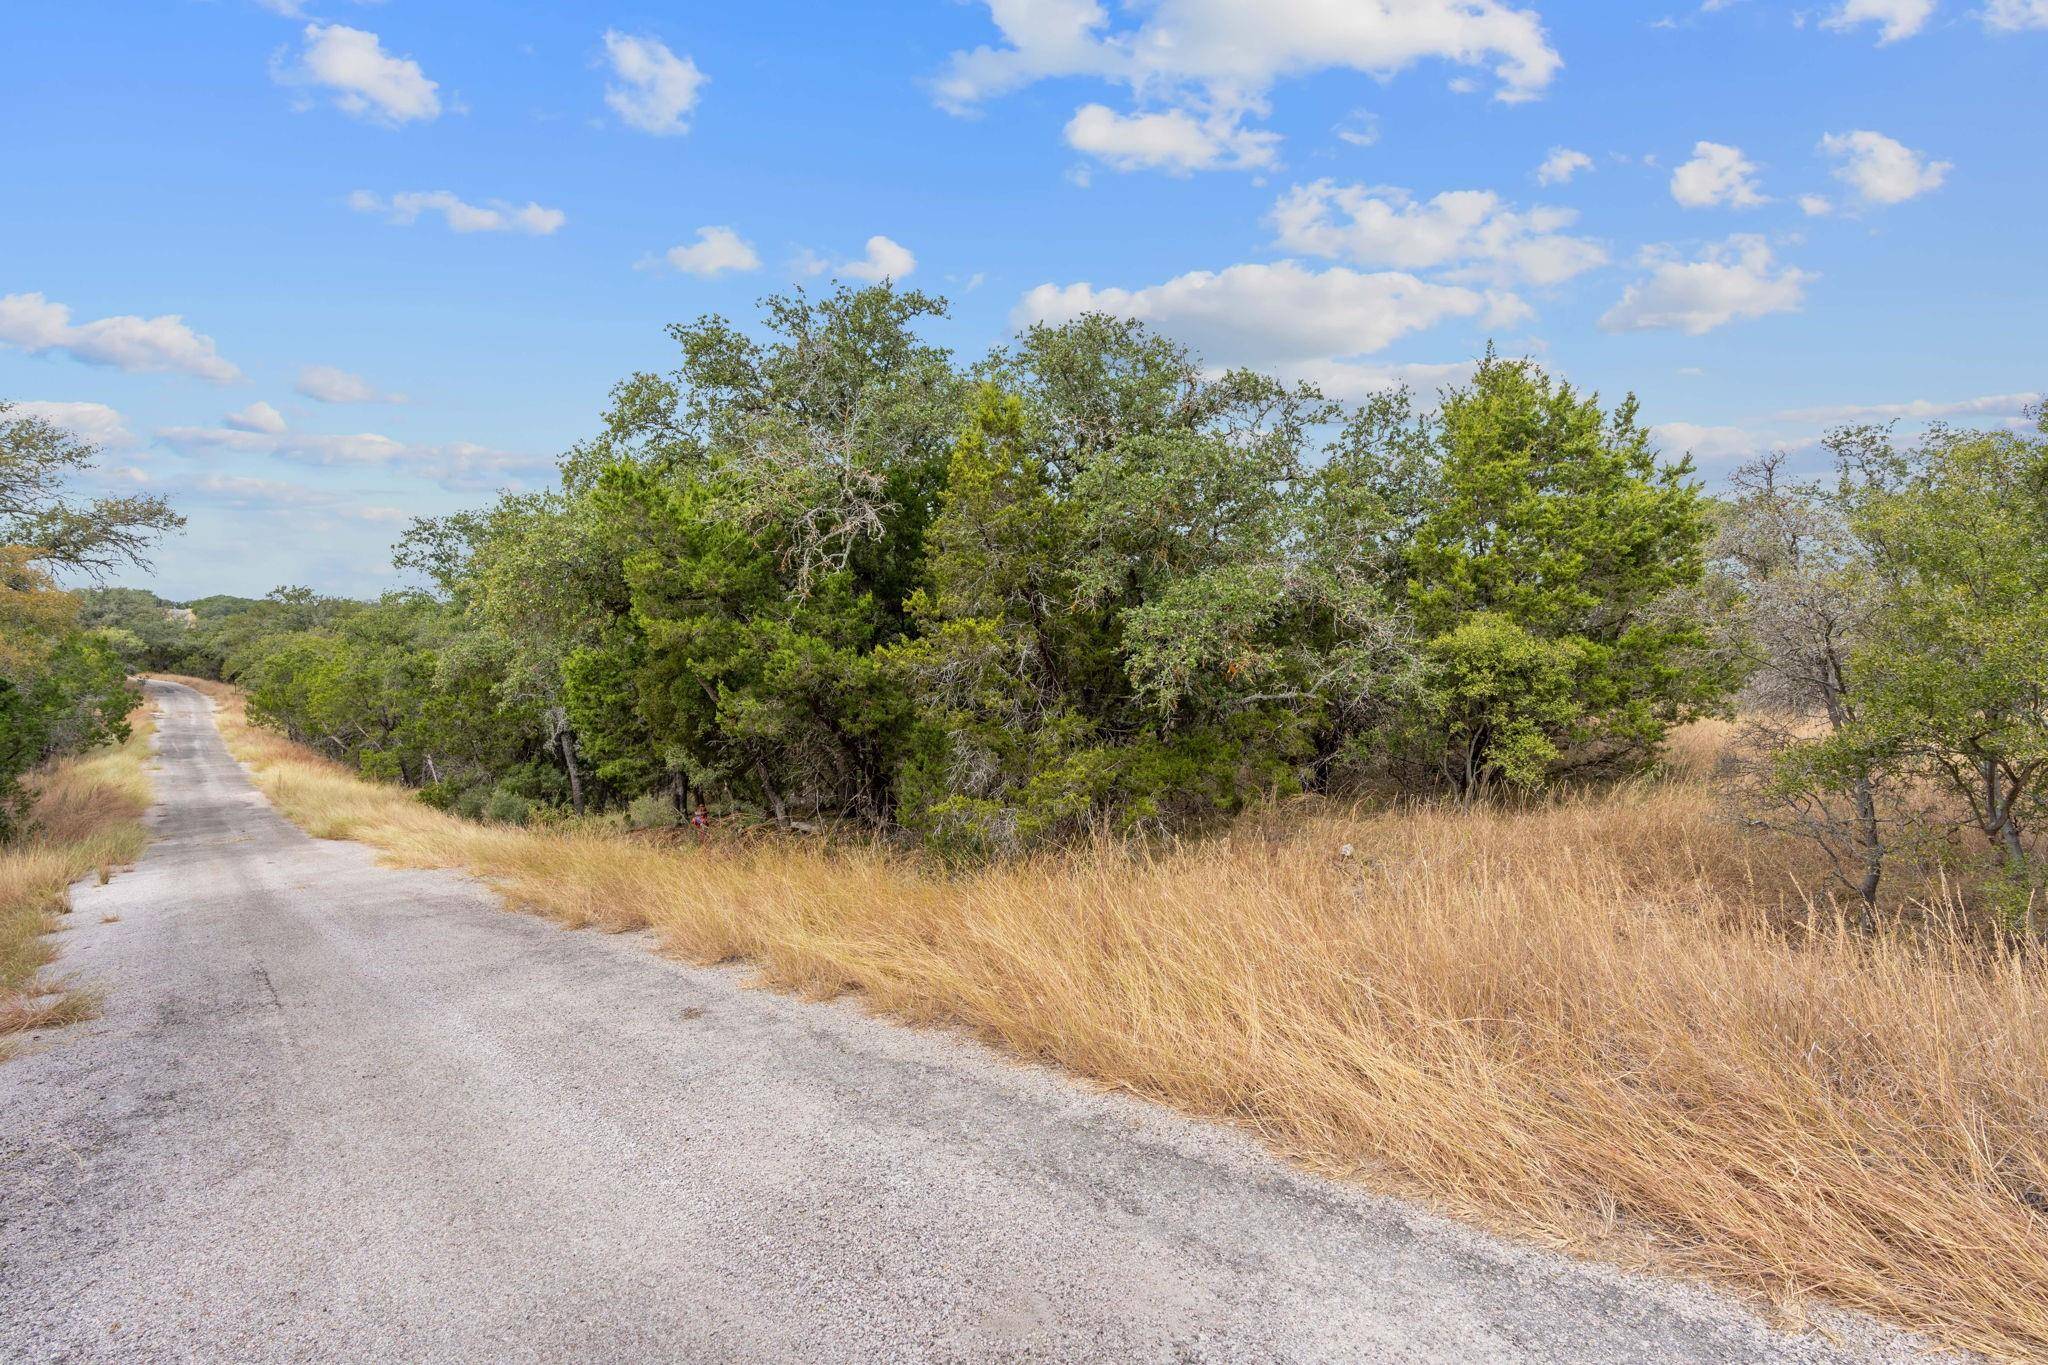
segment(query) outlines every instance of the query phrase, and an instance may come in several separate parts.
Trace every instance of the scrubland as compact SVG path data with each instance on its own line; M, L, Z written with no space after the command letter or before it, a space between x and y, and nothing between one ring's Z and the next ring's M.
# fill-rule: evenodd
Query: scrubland
M1016 1055L1247 1129L1289 1159L1590 1256L1693 1275L1764 1296L1793 1319L1815 1300L1862 1309L1952 1343L2012 1356L2048 1355L2048 957L2039 946L2002 946L1957 926L1934 885L1864 935L1831 908L1805 849L1734 825L1719 807L1713 766L1727 734L1711 724L1683 731L1663 773L1616 787L1513 807L1300 804L1248 816L1227 836L1152 855L1107 848L954 872L881 848L731 837L661 843L596 825L529 829L464 822L245 723L234 689L195 682L212 693L226 739L284 814L318 836L364 840L404 865L468 868L521 907L571 926L653 930L666 950L694 962L750 962L768 985L821 997L853 992L872 1010L914 1023L963 1027Z

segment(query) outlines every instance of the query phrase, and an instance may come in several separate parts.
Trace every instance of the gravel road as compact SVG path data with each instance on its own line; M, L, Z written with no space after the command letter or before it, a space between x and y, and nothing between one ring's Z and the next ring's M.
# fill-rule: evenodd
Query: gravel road
M365 847L311 839L277 816L228 755L197 692L151 682L159 706L156 841L135 871L76 890L61 966L105 990L105 1013L0 1067L0 1360L980 1360L1799 1361L1912 1358L1910 1343L1852 1318L1832 1342L1773 1333L1739 1305L1701 1291L1589 1267L1462 1229L1419 1209L1287 1170L1235 1134L1002 1059L973 1042L746 988L744 974L664 961L642 939L566 931L515 913L462 876L380 868Z

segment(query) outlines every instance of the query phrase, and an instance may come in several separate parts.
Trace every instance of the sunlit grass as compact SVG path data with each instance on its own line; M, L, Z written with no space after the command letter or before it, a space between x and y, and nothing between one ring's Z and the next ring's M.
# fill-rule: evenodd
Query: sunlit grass
M29 834L16 843L0 848L0 1060L10 1054L27 1031L75 1022L92 1016L96 1003L92 993L70 985L48 971L60 955L57 933L68 910L68 887L83 876L96 873L101 883L138 856L147 839L140 818L151 800L143 765L148 755L149 710L140 707L131 717L132 737L124 744L60 763L31 780L35 798Z
M1725 733L1710 727L1683 735L1665 777L1519 810L1300 807L1249 818L1231 836L1151 859L1108 848L949 876L885 851L796 843L662 848L606 831L485 827L442 814L243 723L237 695L215 686L222 731L281 811L317 835L366 840L405 865L467 867L522 906L571 925L654 930L669 951L698 962L750 961L772 985L821 997L853 991L872 1009L913 1022L962 1025L1010 1051L1252 1131L1278 1152L1317 1170L1428 1198L1462 1215L1574 1250L1703 1276L1794 1304L1814 1295L1961 1343L2017 1355L2048 1353L2048 958L2036 947L1996 951L1932 918L1866 938L1808 899L1812 866L1798 846L1736 829L1719 814L1710 776Z

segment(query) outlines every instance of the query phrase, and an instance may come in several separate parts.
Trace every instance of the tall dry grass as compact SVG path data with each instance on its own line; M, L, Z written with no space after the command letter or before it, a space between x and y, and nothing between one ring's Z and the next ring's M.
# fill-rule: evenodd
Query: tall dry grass
M124 744L60 763L32 779L34 798L30 832L18 842L0 848L0 1060L6 1059L30 1030L74 1022L91 1016L96 1005L92 994L44 971L60 956L56 934L68 909L68 887L80 878L97 870L102 881L138 857L147 837L140 818L152 798L143 766L148 754L150 711L140 707L131 716L131 737Z
M774 985L820 996L856 990L870 1007L913 1022L961 1024L1016 1053L1252 1131L1278 1151L1320 1170L1427 1198L1487 1223L1591 1254L1697 1274L1794 1304L1812 1295L1998 1354L2048 1355L2048 958L2039 949L1992 950L1936 922L1866 937L1803 904L1799 850L1724 824L1704 778L1717 737L1689 735L1674 776L1512 813L1443 808L1278 812L1221 840L1147 860L1105 850L946 877L884 852L810 847L656 848L614 834L483 827L438 813L245 724L233 692L215 688L223 732L282 811L316 834L367 840L405 864L471 868L519 904L573 925L654 929L671 951L698 961L748 960Z

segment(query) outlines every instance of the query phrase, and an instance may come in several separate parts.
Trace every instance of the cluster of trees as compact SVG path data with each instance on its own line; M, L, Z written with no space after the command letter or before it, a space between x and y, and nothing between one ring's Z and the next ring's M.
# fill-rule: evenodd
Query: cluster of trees
M1976 880L1977 896L2012 924L2048 928L2039 836L2048 808L2048 412L2037 412L2035 433L1937 428L1905 450L1882 427L1848 427L1827 438L1836 467L1830 480L1788 480L1780 457L1738 471L1724 516L1722 563L1733 593L1731 635L1744 649L1753 695L1744 740L1753 818L1816 839L1871 919L1889 861L1982 853L1990 869Z
M1002 856L1098 830L1142 834L1196 830L1274 793L1365 789L1478 796L1598 778L1650 763L1672 725L1741 707L1750 816L1818 839L1855 895L1875 906L1887 858L1907 852L1987 861L1986 894L2021 918L2042 881L2032 840L2048 797L2048 441L2031 433L1937 430L1908 450L1871 428L1836 433L1833 477L1797 483L1775 459L1744 469L1719 499L1654 449L1630 399L1610 409L1528 362L1489 357L1427 411L1396 390L1351 409L1252 371L1211 372L1175 342L1109 316L1034 328L972 365L921 338L943 301L885 285L769 299L752 335L715 316L672 328L678 366L618 384L600 432L563 456L560 487L413 526L396 559L430 586L365 604L283 589L264 600L208 599L175 621L146 593L88 593L83 621L133 666L212 673L244 682L255 717L437 804L505 820L544 810L682 810L699 798L783 824L856 822L964 856Z
M1474 794L1640 764L1670 726L1721 702L1734 675L1694 599L1704 575L1714 516L1684 462L1660 463L1629 402L1611 412L1526 362L1489 359L1432 413L1394 392L1353 411L1253 372L1210 373L1176 343L1107 316L1037 329L970 367L918 337L942 302L885 286L769 300L760 340L714 317L674 328L679 368L619 384L601 433L564 457L561 488L414 526L398 555L434 587L367 606L282 594L253 611L200 626L261 717L354 763L470 809L712 799L782 822L851 821L908 833L945 852L1000 856L1094 830L1150 832L1198 828L1267 795L1372 782Z
M70 491L74 480L94 464L95 448L42 419L0 401L0 843L15 838L23 830L28 804L24 775L51 758L126 736L131 699L122 658L111 644L80 621L80 597L59 588L61 575L92 577L124 565L141 565L147 545L182 522L161 500L143 495L82 500Z

